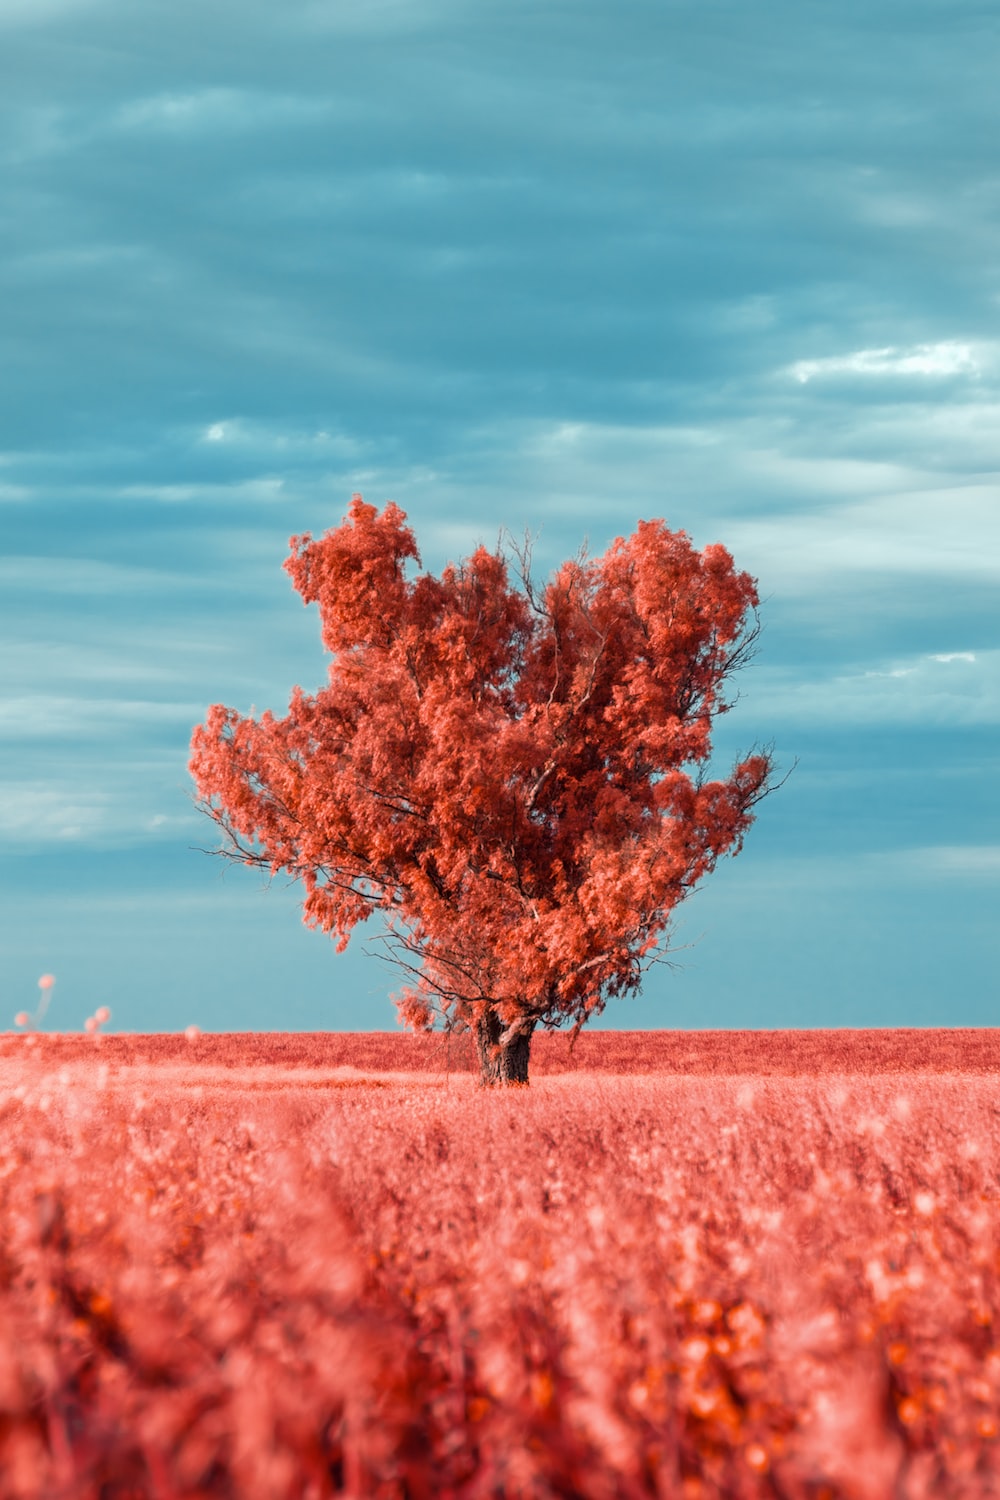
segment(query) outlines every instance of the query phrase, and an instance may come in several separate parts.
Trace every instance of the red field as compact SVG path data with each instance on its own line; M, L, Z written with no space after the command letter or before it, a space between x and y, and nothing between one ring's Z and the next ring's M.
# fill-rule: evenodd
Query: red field
M167 1037L0 1036L0 1496L48 1499L409 1497L787 1497L872 1500L1000 1495L1000 1347L997 1343L1000 1031L582 1033L570 1058L565 1035L535 1039L529 1090L479 1091L459 1044L394 1034Z

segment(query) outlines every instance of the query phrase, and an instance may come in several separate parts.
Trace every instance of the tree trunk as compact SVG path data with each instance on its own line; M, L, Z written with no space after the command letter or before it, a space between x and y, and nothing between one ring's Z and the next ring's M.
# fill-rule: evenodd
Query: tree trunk
M477 1054L480 1066L480 1087L500 1085L527 1086L531 1038L535 1022L527 1022L525 1028L503 1045L500 1040L506 1028L496 1012L490 1008L481 1013L474 1022L474 1034Z

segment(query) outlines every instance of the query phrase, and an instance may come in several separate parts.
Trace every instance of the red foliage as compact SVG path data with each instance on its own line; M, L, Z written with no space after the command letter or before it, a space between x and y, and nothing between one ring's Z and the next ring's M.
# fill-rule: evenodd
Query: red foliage
M391 952L414 980L398 999L400 1018L414 1028L429 1027L437 1014L474 1029L485 1078L526 1079L529 1038L535 1026L585 1021L602 1011L608 997L634 992L676 906L722 855L738 851L773 768L768 753L751 754L724 780L704 781L713 717L726 710L722 685L749 656L756 632L745 625L758 600L754 582L718 544L696 553L685 534L646 520L599 559L567 561L538 595L522 558L523 592L510 586L506 561L480 547L459 566L408 581L404 569L419 554L403 513L391 503L380 514L355 495L346 522L321 538L295 537L285 566L306 603L319 603L323 644L333 655L328 685L311 697L295 688L286 718L253 718L216 704L193 734L190 767L204 809L220 824L230 856L302 879L305 922L337 937L338 950L375 909L388 914ZM486 1054L513 1062L491 1074Z
M0 1492L5 1500L328 1500L513 1500L772 1497L839 1500L974 1500L1000 1491L1000 1385L997 1107L991 1078L938 1073L852 1076L835 1044L802 1046L823 1076L778 1076L782 1048L765 1035L775 1077L735 1076L754 1049L735 1033L733 1058L718 1047L719 1076L653 1075L654 1058L632 1044L633 1077L581 1071L539 1078L525 1097L479 1092L469 1076L350 1074L366 1039L347 1037L338 1074L293 1038L6 1037L0 1059ZM908 1054L888 1033L868 1033L867 1060ZM928 1034L923 1064L946 1062L945 1034ZM996 1061L997 1034L982 1033L981 1065ZM394 1037L399 1058L424 1038ZM708 1055L695 1035L696 1069Z

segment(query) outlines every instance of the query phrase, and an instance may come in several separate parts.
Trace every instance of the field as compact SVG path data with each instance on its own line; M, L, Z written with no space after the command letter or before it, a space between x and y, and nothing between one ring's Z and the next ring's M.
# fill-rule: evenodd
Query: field
M3 1500L194 1500L316 1500L335 1495L404 1500L787 1496L792 1500L906 1500L1000 1495L998 1031L582 1033L571 1055L564 1035L535 1038L529 1089L477 1089L466 1044L392 1034L164 1037L0 1036L0 1494Z

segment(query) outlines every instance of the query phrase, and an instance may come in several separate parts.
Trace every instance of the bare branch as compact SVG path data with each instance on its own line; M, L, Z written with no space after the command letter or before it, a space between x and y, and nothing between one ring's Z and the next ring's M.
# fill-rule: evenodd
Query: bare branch
M505 536L510 549L513 553L517 564L515 571L533 612L541 616L546 614L544 605L539 604L536 589L530 574L533 542L541 533L541 527L534 535L526 527L522 544L516 542L509 530L501 531L497 548L501 548Z
M406 800L404 793L387 793L360 780L360 778L355 778L357 784L360 789L377 800L383 805L406 816L415 817L423 821L428 821L428 814L413 806Z

